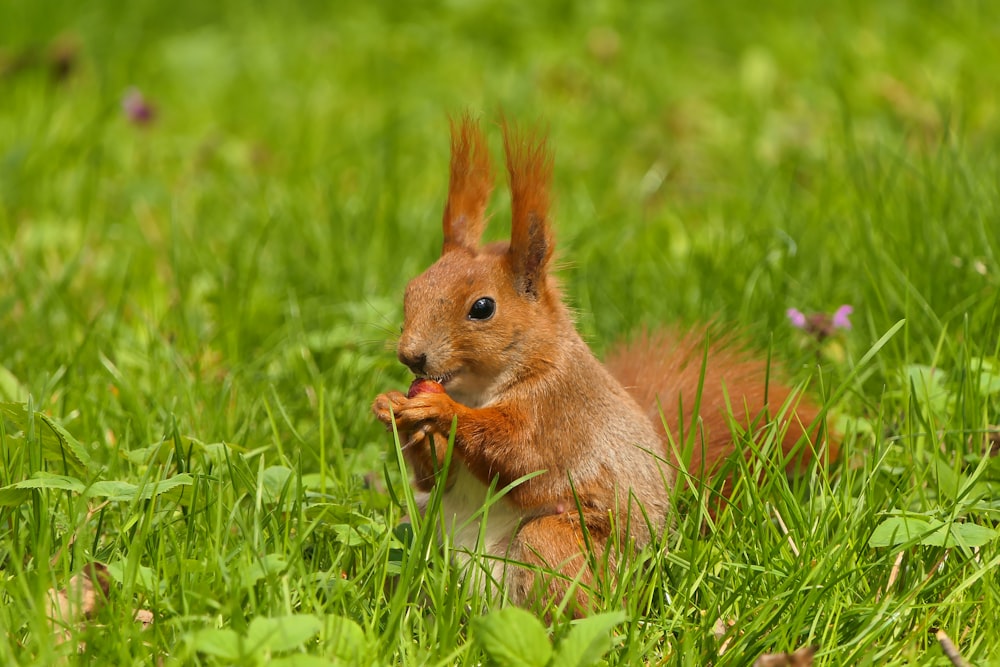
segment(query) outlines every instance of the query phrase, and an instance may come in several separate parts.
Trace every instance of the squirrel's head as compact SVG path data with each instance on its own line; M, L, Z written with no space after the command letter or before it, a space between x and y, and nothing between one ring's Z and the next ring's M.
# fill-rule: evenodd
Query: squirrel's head
M399 359L417 375L440 382L453 399L474 408L489 404L508 386L542 370L552 362L568 317L548 268L554 248L548 217L552 161L544 138L518 133L503 123L504 146L511 193L512 223L510 243L479 244L486 222L486 206L494 183L486 139L477 124L468 115L452 126L451 162L449 192L443 220L444 240L441 258L407 285L404 304L405 320L397 350Z

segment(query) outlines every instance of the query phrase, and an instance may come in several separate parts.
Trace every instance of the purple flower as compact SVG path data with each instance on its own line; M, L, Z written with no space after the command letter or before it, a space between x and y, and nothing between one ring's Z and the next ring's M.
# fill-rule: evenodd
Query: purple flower
M840 306L834 313L832 317L832 324L834 328L851 329L852 326L849 317L853 312L853 306L845 304Z
M791 325L815 337L820 342L833 335L837 329L848 329L852 327L849 317L853 312L853 306L845 304L839 307L833 314L819 313L812 313L807 315L795 308L789 308L786 313Z
M800 329L804 329L807 323L807 319L804 313L794 308L789 308L786 312L788 318L793 326Z
M144 126L150 124L154 121L156 113L155 109L138 88L132 87L127 90L122 100L122 109L129 121L138 126Z

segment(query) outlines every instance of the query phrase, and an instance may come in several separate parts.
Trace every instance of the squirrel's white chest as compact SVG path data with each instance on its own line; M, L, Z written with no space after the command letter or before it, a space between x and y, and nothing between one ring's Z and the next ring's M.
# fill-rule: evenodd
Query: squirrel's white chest
M461 552L504 558L509 546L523 517L513 506L497 497L496 491L492 492L470 472L464 464L457 460L452 463L457 466L453 485L442 497L443 528L450 535L453 548ZM462 560L466 560L466 555L461 555Z

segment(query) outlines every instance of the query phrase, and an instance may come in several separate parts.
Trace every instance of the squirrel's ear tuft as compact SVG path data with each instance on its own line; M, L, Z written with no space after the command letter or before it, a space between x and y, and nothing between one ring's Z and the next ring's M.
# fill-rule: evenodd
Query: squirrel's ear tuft
M451 119L451 160L448 198L443 217L444 245L443 252L458 248L476 249L486 224L485 213L487 202L493 186L493 176L486 139L477 122L467 111L458 121Z
M544 134L533 132L526 133L510 127L504 118L502 122L504 144L511 194L512 219L511 238L509 254L516 286L520 292L533 297L538 297L543 285L548 263L554 251L553 237L548 220L550 202L549 197L553 168L553 157L548 148Z

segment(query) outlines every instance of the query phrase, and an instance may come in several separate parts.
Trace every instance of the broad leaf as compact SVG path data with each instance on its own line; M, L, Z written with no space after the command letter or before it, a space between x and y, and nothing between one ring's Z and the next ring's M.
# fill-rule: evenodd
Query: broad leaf
M17 402L27 401L28 397L28 390L12 372L4 366L0 365L0 398L8 401Z
M996 539L1000 533L992 528L972 523L954 523L951 527L950 534L951 542L956 545L968 547L977 547L982 546Z
M614 638L611 632L614 627L624 621L626 617L625 612L610 612L578 620L567 635L558 645L552 667L587 667L597 664L601 659L614 645Z
M962 523L954 522L949 524L937 519L906 516L891 516L884 520L873 532L867 544L871 547L883 547L896 546L913 542L925 546L934 546L953 547L957 546L974 547L982 546L996 539L1000 533L991 528L971 523Z
M945 373L940 369L924 365L913 364L905 367L907 380L913 392L914 397L921 406L931 412L940 414L946 409L949 394L945 384Z
M892 516L885 519L873 532L867 544L871 547L882 547L895 546L912 542L924 545L942 546L946 540L947 530L944 524L939 521L907 516Z
M85 490L85 484L77 478L68 476L51 474L40 470L32 478L9 485L0 490L0 506L15 506L27 501L31 496L31 489L52 489L79 492Z
M320 632L322 628L322 623L316 616L307 614L298 614L270 618L260 617L255 618L250 622L247 632L248 643L252 648L253 653L262 650L273 652L282 652L297 648Z
M189 642L196 651L217 657L235 664L241 658L241 638L231 629L204 629L189 635Z
M30 479L19 482L12 485L7 488L30 489L50 489L74 491L79 493L85 490L86 486L82 481L74 477L67 476L48 473L43 471L38 471Z
M508 607L475 619L472 626L474 638L488 654L492 661L503 667L543 667L547 665L552 655L552 647L546 631L539 619L525 610L515 607Z
M265 504L276 504L283 495L286 502L294 500L297 489L292 470L283 466L271 466L262 471L258 482L262 489L262 499Z
M181 486L189 486L194 482L191 474L181 473L170 478L146 483L141 486L127 482L110 480L96 482L86 491L86 495L92 497L102 497L114 501L148 500L153 497Z
M0 490L0 507L13 507L21 504L27 501L31 496L31 491L27 489L20 489L9 486Z
M979 389L980 393L987 396L991 396L995 394L1000 394L1000 364L992 359L976 357L971 360L970 368L975 372L979 371Z
M16 433L7 433L8 442L27 441L28 435L33 430L35 445L40 447L42 457L59 471L85 477L85 473L92 467L92 459L86 448L53 418L36 411L30 412L26 403L0 402L0 418L5 418L14 426Z
M363 629L353 620L341 616L331 615L326 617L323 638L325 642L324 654L330 655L342 664L356 664L368 648L368 642Z
M254 585L261 580L273 575L278 575L287 569L288 564L284 556L278 553L265 554L261 559L254 562L249 569L246 576L245 586L249 587Z
M130 564L123 559L106 564L107 571L112 580L119 584L124 584L127 577L132 577L132 585L137 587L149 594L163 594L166 588L166 584L158 579L154 570L147 566Z

